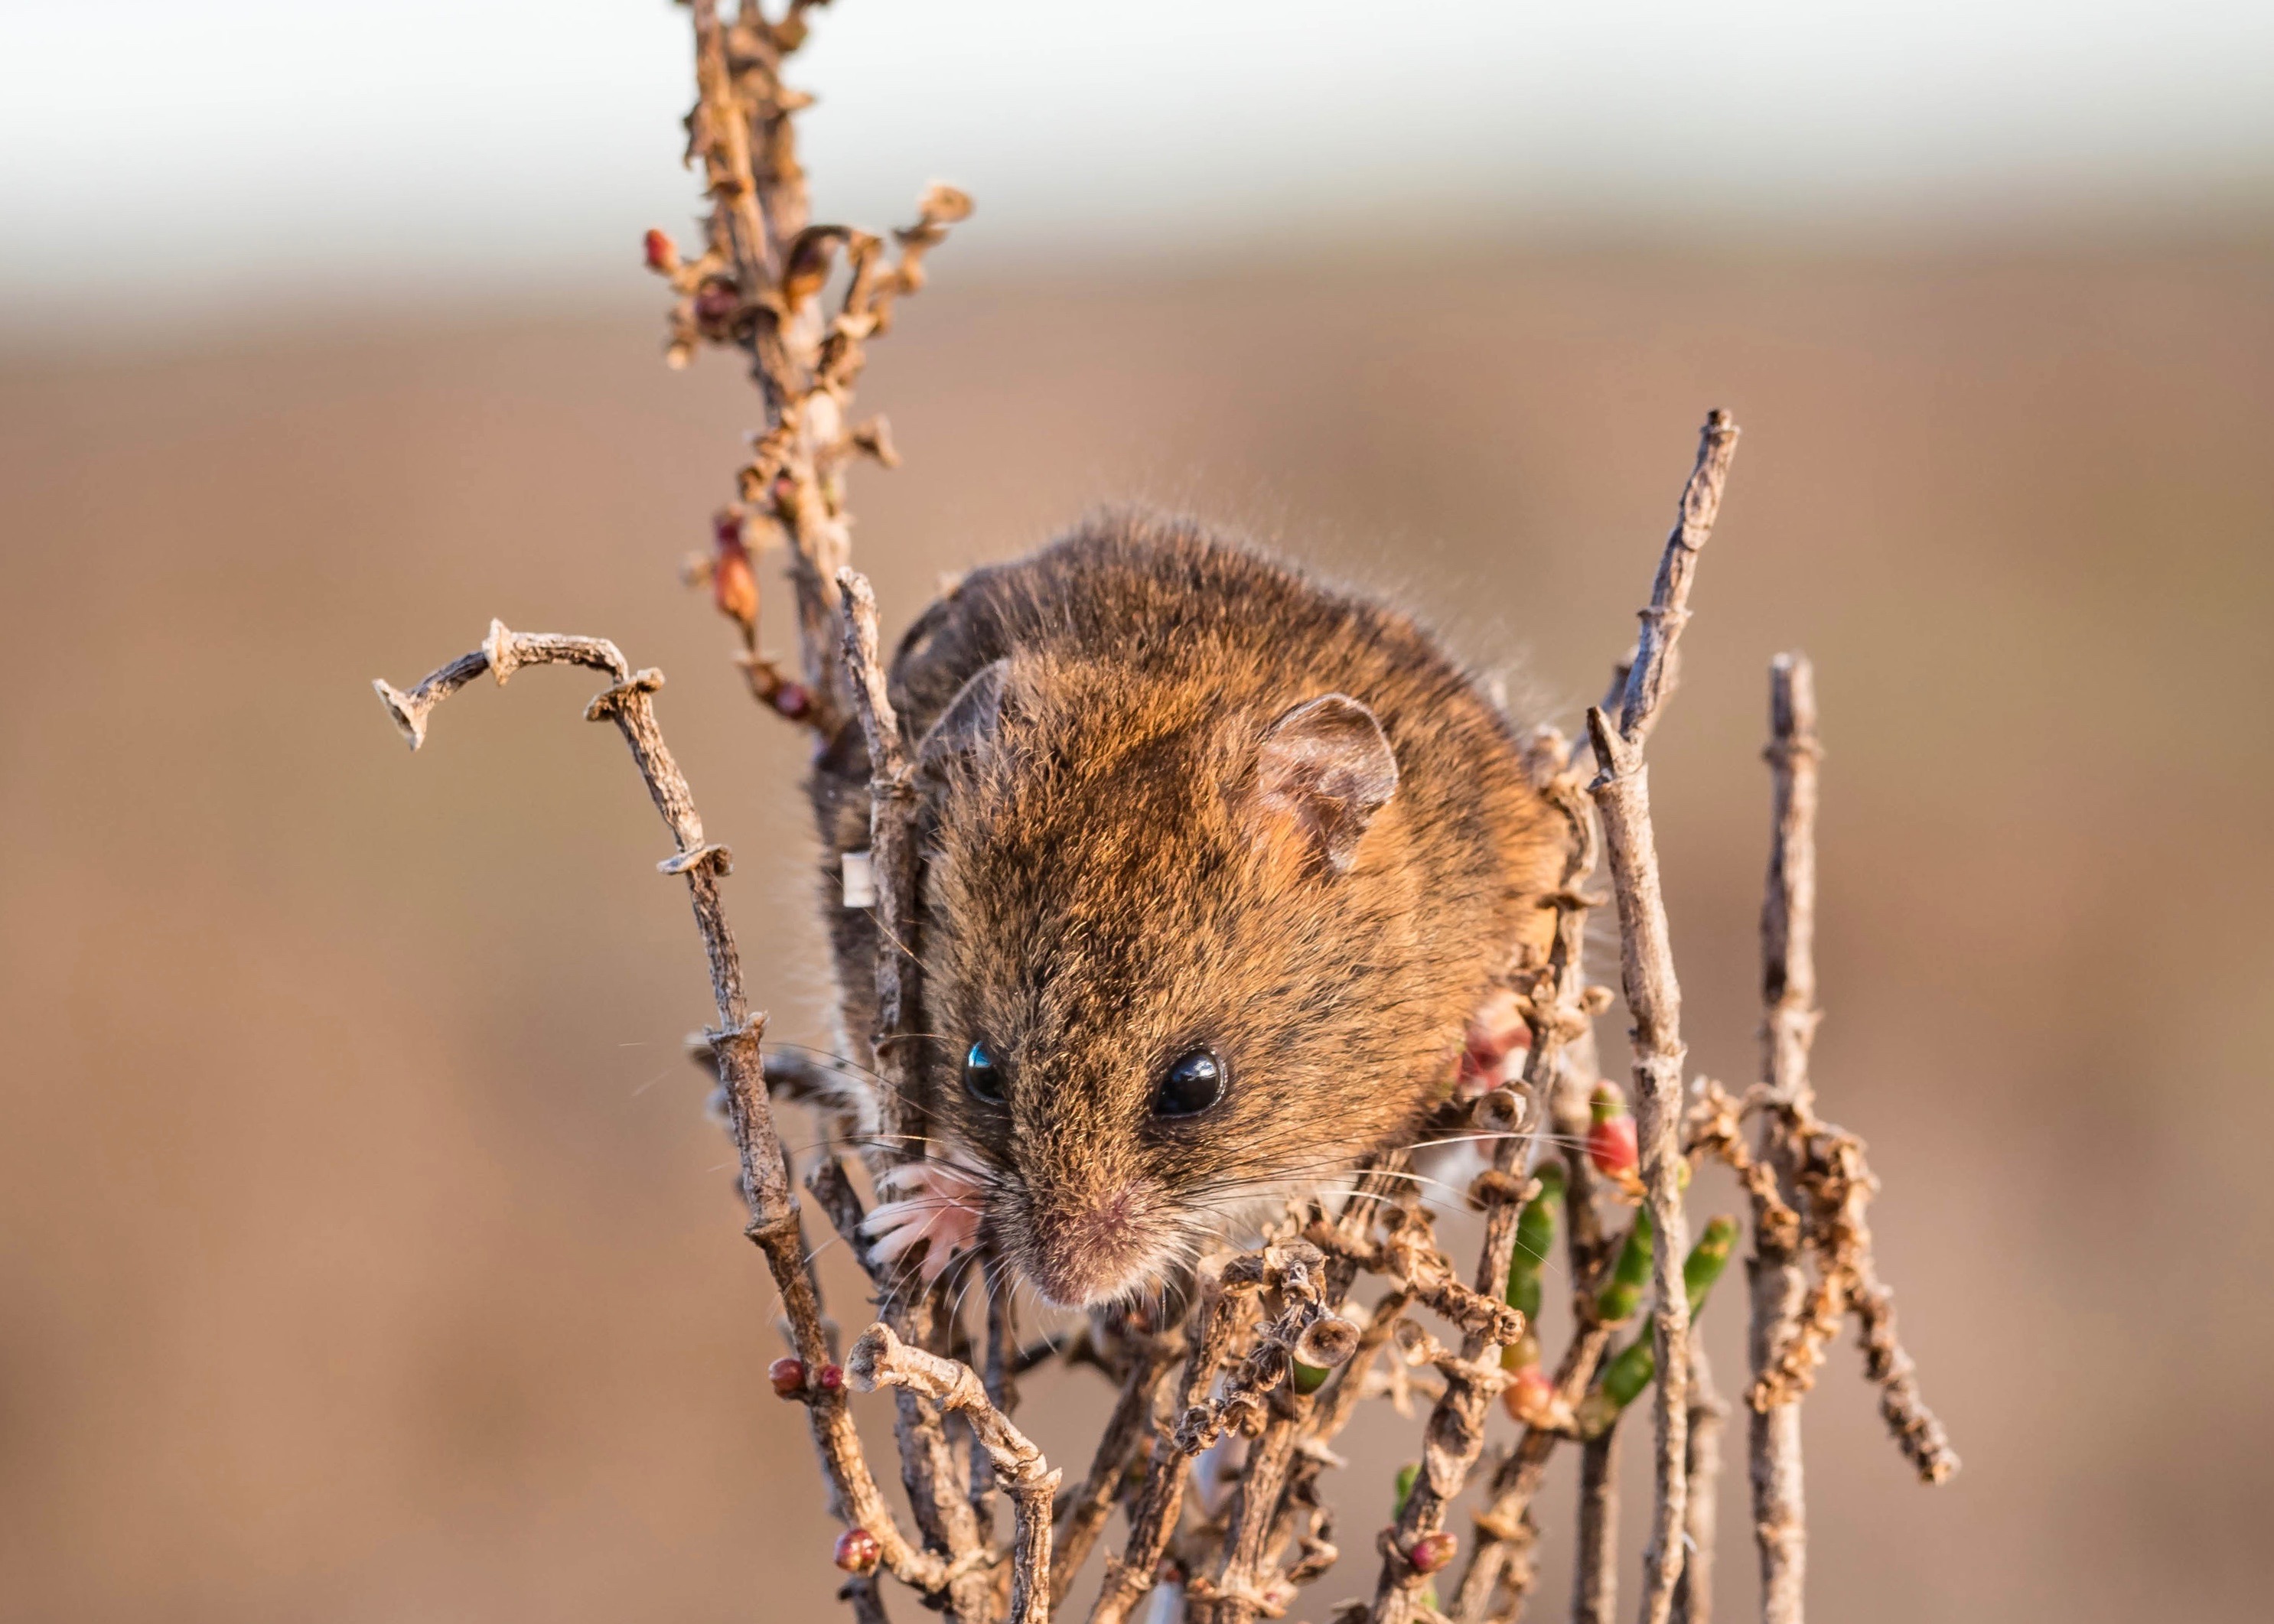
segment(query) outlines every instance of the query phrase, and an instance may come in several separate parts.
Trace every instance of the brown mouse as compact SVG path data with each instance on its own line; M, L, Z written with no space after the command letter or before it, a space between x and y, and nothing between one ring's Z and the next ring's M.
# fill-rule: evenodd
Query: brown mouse
M924 881L911 950L922 966L922 1055L915 1068L926 1157L888 1177L888 1200L870 1219L878 1257L889 1260L928 1241L927 1275L983 1235L1045 1299L1065 1305L1100 1304L1164 1286L1249 1210L1329 1180L1410 1132L1453 1091L1474 1019L1547 939L1561 852L1549 808L1527 781L1511 726L1427 634L1405 617L1178 520L1141 514L1099 517L1028 559L975 571L927 609L899 645L891 683L923 786ZM872 1017L874 921L840 902L840 857L868 846L869 764L857 725L825 748L810 785L826 844L825 900L855 1026Z

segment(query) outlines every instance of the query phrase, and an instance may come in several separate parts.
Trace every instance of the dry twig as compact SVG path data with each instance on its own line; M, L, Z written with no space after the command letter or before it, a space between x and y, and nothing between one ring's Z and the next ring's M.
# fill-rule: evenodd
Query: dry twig
M1773 844L1763 920L1766 1021L1758 1160L1771 1163L1796 1214L1797 1243L1784 1216L1756 1193L1760 1256L1778 1266L1772 1289L1756 1289L1754 1379L1747 1401L1755 1414L1754 1472L1765 1580L1775 1577L1781 1620L1798 1620L1804 1543L1796 1415L1792 1413L1846 1312L1856 1312L1869 1378L1880 1386L1882 1416L1924 1482L1944 1482L1959 1464L1939 1422L1918 1398L1911 1362L1894 1335L1892 1296L1878 1280L1864 1210L1878 1188L1859 1139L1816 1117L1808 1054L1817 1023L1813 954L1818 745L1812 672L1804 656L1780 655L1772 666L1772 741L1766 753L1773 769ZM1807 1288L1793 1253L1796 1244L1815 1256L1818 1280Z
M1553 902L1557 916L1549 961L1525 1006L1532 1040L1525 1073L1534 1120L1547 1119L1570 1141L1584 1136L1588 1097L1596 1080L1592 1017L1608 1006L1608 990L1587 986L1585 974L1584 945L1587 910L1600 901L1582 890L1600 858L1596 823L1568 741L1555 728L1540 728L1528 748L1525 764L1532 783L1565 820L1566 856L1561 887ZM1529 1583L1529 1566L1510 1569L1535 1535L1528 1509L1562 1432L1532 1424L1493 1475L1490 1506L1474 1517L1475 1543L1456 1593L1451 1616L1464 1624L1479 1624L1504 1581L1517 1607ZM1569 1155L1571 1275L1575 1287L1589 1280L1601 1246L1594 1170L1584 1155ZM1608 1334L1592 1323L1592 1287L1574 1292L1581 1325L1558 1368L1555 1384L1565 1414L1584 1393L1608 1342Z
M1704 1350L1693 1336L1690 1351L1686 1473L1688 1482L1685 1516L1688 1556L1676 1587L1673 1614L1675 1624L1711 1624L1713 1605L1713 1582L1718 1529L1718 1490L1721 1470L1721 1434L1727 1419L1727 1405L1716 1391Z
M853 395L870 339L888 331L896 300L924 286L923 255L972 211L968 196L940 184L925 192L915 224L893 233L899 256L889 260L882 239L848 226L814 225L792 117L811 101L783 82L783 64L805 41L812 0L791 0L780 21L768 20L757 0L744 0L727 19L716 0L689 0L695 34L698 101L688 117L688 161L701 163L711 203L704 252L687 261L660 230L648 233L648 261L681 295L669 320L669 359L683 366L702 344L735 348L745 354L766 414L739 478L740 505L721 515L716 554L694 572L712 581L719 606L738 625L745 647L741 659L755 696L828 738L847 716L851 701L833 633L837 576L849 553L845 473L857 456L890 467L898 462L885 420L853 421ZM791 680L757 646L757 596L745 537L752 523L787 540L801 652L801 680ZM840 263L847 270L837 309L825 312L822 296Z
M1634 1019L1634 1071L1643 1173L1655 1228L1654 1281L1658 1307L1654 1496L1645 1624L1666 1624L1682 1562L1688 1314L1681 1272L1689 1237L1679 1191L1682 1070L1686 1052L1680 1035L1680 1003L1660 879L1643 746L1669 684L1668 661L1688 613L1687 598L1698 557L1715 518L1738 431L1724 412L1709 416L1647 609L1615 727L1601 707L1589 711L1590 733L1600 771L1590 788L1601 817L1620 917L1623 973L1627 1005Z
M1052 1501L1062 1474L1050 1467L1042 1453L990 1401L978 1375L968 1365L903 1343L886 1323L870 1326L848 1357L847 1371L857 1390L872 1391L880 1385L917 1393L937 1408L965 1417L1002 1486L1013 1500L1015 1522L1011 1624L1046 1624L1050 1611L1050 1568Z
M1814 1109L1808 1056L1818 1020L1813 951L1818 747L1812 671L1804 656L1781 654L1772 665L1773 841L1762 918L1765 1003L1764 1083L1770 1109L1760 1112L1756 1156L1741 1172L1754 1199L1756 1246L1747 1267L1751 1295L1750 1356L1758 1385L1798 1335L1806 1289L1796 1215L1798 1150L1789 1129ZM1803 1615L1805 1517L1799 1395L1773 1394L1757 1385L1749 1409L1749 1451L1754 1531L1760 1561L1764 1624L1799 1624ZM1733 1131L1724 1154L1741 1148Z
M659 869L685 877L710 965L719 1026L707 1034L724 1086L750 1221L746 1233L763 1250L779 1294L802 1372L799 1391L839 1515L875 1538L885 1567L922 1592L937 1591L952 1578L946 1562L911 1544L900 1529L869 1470L839 1384L825 1379L833 1364L784 1149L773 1124L759 1050L765 1019L748 1009L736 945L720 905L717 883L731 861L727 847L708 842L690 792L655 722L651 696L664 682L659 671L634 671L613 643L602 639L514 633L494 620L481 647L435 671L406 695L380 680L373 687L414 751L425 741L427 717L435 705L486 671L501 685L520 667L570 663L603 672L614 684L587 706L587 720L614 721L625 739L655 804L674 834L676 851Z

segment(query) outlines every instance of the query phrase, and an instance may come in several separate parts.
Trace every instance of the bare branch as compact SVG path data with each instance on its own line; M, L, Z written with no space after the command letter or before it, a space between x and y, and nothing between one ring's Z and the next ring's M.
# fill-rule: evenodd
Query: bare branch
M915 1392L941 1410L963 1415L992 1463L999 1483L1013 1500L1015 1522L1011 1624L1046 1624L1050 1613L1050 1511L1061 1474L1049 1466L1042 1452L990 1402L981 1379L968 1365L903 1343L887 1324L873 1324L854 1347L847 1364L847 1375L861 1392L887 1386Z
M1675 677L1675 643L1689 617L1688 598L1698 556L1716 519L1739 431L1725 411L1711 412L1702 432L1697 461L1681 495L1676 523L1668 537L1649 605L1640 612L1641 628L1623 688L1617 730L1629 743L1640 746L1654 726Z
M1668 662L1683 623L1695 564L1716 515L1738 431L1724 412L1710 414L1643 622L1616 730L1601 707L1590 710L1588 721L1600 772L1590 787L1602 822L1620 918L1623 978L1633 1027L1635 1101L1644 1178L1655 1228L1656 1365L1654 1494L1646 1593L1641 1616L1645 1624L1666 1624L1683 1560L1688 1312L1680 1270L1690 1243L1678 1180L1683 1161L1679 1142L1684 1046L1680 1036L1680 1002L1661 890L1643 747L1666 692Z
M1881 1409L1894 1438L1926 1483L1941 1483L1959 1464L1939 1423L1918 1397L1912 1363L1894 1336L1892 1294L1878 1281L1864 1209L1877 1188L1857 1138L1816 1118L1808 1067L1810 1047L1818 1020L1813 954L1818 745L1811 668L1803 655L1786 654L1773 662L1770 759L1773 775L1774 835L1762 926L1766 1004L1760 1156L1777 1171L1781 1189L1801 1211L1800 1243L1818 1259L1818 1282L1810 1289L1781 1225L1759 1224L1754 1277L1753 1477L1765 1585L1779 1609L1773 1624L1798 1624L1805 1540L1796 1406L1847 1311L1856 1312L1869 1377L1882 1388Z
M1183 1417L1202 1403L1238 1334L1252 1298L1224 1288L1220 1280L1207 1282L1189 1322L1205 1328L1193 1342L1184 1372L1178 1408L1155 1430L1150 1466L1141 1490L1129 1513L1130 1533L1122 1557L1109 1561L1103 1585L1088 1617L1088 1624L1123 1624L1134 1604L1154 1588L1171 1536L1175 1532L1192 1457L1199 1447L1188 1449L1181 1443Z
M1129 1366L1114 1408L1108 1419L1087 1477L1061 1519L1063 1530L1053 1555L1052 1595L1064 1597L1111 1514L1116 1494L1143 1443L1176 1358L1184 1347L1181 1336L1145 1335L1133 1339Z
M659 868L685 878L710 965L719 1026L709 1036L726 1094L749 1214L749 1236L766 1255L805 1376L799 1392L839 1515L875 1538L883 1564L906 1583L928 1592L940 1590L953 1576L938 1555L915 1547L901 1532L867 1465L840 1385L820 1378L831 1365L829 1342L785 1154L773 1121L759 1051L765 1018L748 1010L737 949L719 898L718 881L731 861L726 847L708 843L689 788L655 722L651 696L664 680L657 671L634 673L614 644L599 639L513 633L494 620L482 646L429 675L406 695L380 680L373 687L415 749L424 740L426 717L436 703L486 671L501 684L518 668L542 664L574 664L602 671L615 681L587 707L587 719L613 721L626 740L652 799L672 831L676 850Z
M1749 1347L1756 1393L1771 1398L1766 1379L1797 1337L1807 1292L1797 1222L1781 1222L1797 1199L1798 1149L1791 1131L1796 1119L1813 1110L1808 1056L1818 1019L1813 951L1818 746L1812 670L1804 655L1783 654L1772 662L1770 743L1766 753L1773 770L1773 843L1761 923L1766 1017L1763 1031L1764 1085L1770 1103L1785 1109L1762 1111L1749 1186L1754 1199L1755 1252L1748 1266L1751 1312ZM1801 1624L1804 1613L1806 1527L1799 1392L1791 1391L1749 1406L1749 1451L1753 1523L1761 1573L1764 1624Z
M1615 1612L1618 1509L1616 1432L1615 1425L1582 1445L1572 1616L1575 1624L1610 1624Z
M1527 776L1565 822L1565 863L1554 905L1557 917L1547 963L1536 973L1524 1011L1532 1037L1524 1074L1532 1120L1542 1123L1568 1106L1576 1106L1577 1132L1585 1132L1585 1103L1595 1073L1592 1015L1597 1005L1585 976L1584 951L1587 909L1595 901L1583 891L1600 857L1596 823L1574 763L1573 747L1558 730L1546 726L1536 732L1525 754ZM1475 1518L1476 1541L1458 1586L1451 1616L1468 1624L1483 1620L1509 1562L1533 1536L1527 1512L1559 1438L1555 1432L1530 1425L1517 1448L1503 1460L1491 1482L1491 1504ZM1585 1156L1571 1157L1569 1208L1575 1280L1585 1273L1578 1261L1600 1245L1594 1214L1594 1173ZM1559 1369L1558 1390L1568 1404L1584 1392L1607 1339L1598 1335L1588 1347L1584 1317L1580 1333ZM1558 1131L1570 1132L1574 1124L1556 1122Z
M1710 1367L1701 1345L1691 1340L1687 1453L1686 1536L1689 1553L1676 1588L1674 1608L1675 1624L1712 1624L1718 1517L1718 1491L1721 1469L1721 1437L1728 1408L1713 1386Z
M787 538L799 635L802 680L792 681L757 647L755 586L719 596L719 609L737 622L745 647L738 657L756 698L832 737L850 710L835 637L836 577L849 552L845 466L863 455L889 468L898 462L884 420L852 423L853 394L870 339L888 330L894 302L924 285L923 256L972 210L968 197L940 184L925 192L915 224L893 233L900 257L888 265L881 238L842 225L812 225L805 173L797 159L794 117L811 100L783 81L784 61L804 42L809 0L794 0L781 22L770 22L754 0L723 19L717 0L691 0L698 101L688 118L689 161L701 162L712 206L704 253L687 262L661 231L648 234L648 259L680 295L670 317L668 357L681 366L704 343L742 350L762 398L765 419L739 477L740 510ZM749 572L738 524L731 541L722 529L715 567ZM825 312L821 297L840 258L850 269L839 308Z

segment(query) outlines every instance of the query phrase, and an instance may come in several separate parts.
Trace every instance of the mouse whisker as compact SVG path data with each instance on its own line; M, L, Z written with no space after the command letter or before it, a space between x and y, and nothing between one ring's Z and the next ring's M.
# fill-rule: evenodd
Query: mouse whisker
M823 1253L843 1240L842 1235L832 1233L806 1253L802 1260L802 1267L809 1267Z
M951 1267L952 1272L948 1277L951 1285L958 1282L953 1302L945 1317L947 1326L953 1327L959 1325L965 1298L975 1279L984 1279L985 1268L976 1252L958 1258ZM974 1263L980 1265L975 1270L973 1267Z

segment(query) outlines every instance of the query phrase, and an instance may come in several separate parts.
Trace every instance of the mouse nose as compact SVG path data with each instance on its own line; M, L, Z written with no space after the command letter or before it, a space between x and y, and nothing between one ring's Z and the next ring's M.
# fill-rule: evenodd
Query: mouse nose
M1114 1300L1148 1278L1157 1263L1163 1243L1150 1221L1152 1203L1141 1185L1130 1184L1078 1200L1054 1202L1035 1213L1027 1271L1035 1287L1048 1301L1063 1307L1087 1307Z

